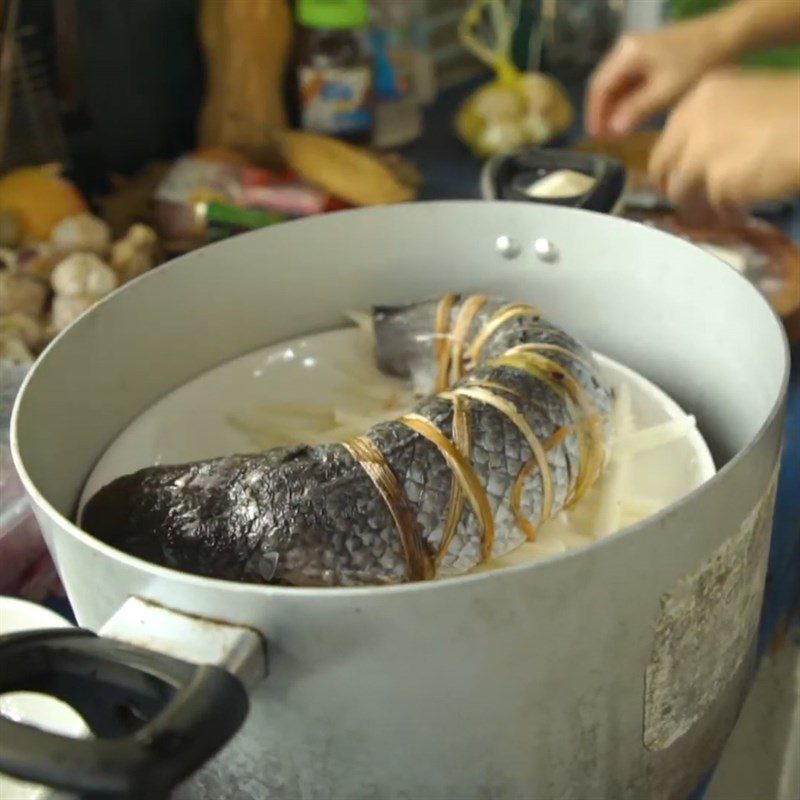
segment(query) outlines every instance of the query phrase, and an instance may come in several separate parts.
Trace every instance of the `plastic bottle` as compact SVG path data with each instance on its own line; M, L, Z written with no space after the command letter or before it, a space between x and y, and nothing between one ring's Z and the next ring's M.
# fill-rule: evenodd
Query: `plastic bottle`
M420 136L423 124L420 94L417 82L422 54L417 46L418 31L423 15L423 7L419 0L372 0L371 7L373 16L372 45L375 62L375 77L376 117L373 144L379 148L399 147L409 143Z
M301 127L307 130L366 144L371 140L374 122L373 67L368 48L368 10L366 0L298 0L297 17L301 28L299 45L297 74Z

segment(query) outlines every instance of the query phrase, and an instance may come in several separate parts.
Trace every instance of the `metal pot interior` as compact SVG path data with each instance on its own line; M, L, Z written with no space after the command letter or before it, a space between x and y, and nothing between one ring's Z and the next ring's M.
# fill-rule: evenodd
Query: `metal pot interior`
M760 295L727 265L685 241L634 223L584 211L501 202L446 202L361 210L290 223L245 235L191 253L126 286L90 311L51 345L33 370L18 399L13 425L18 469L39 504L71 519L85 479L104 449L133 418L167 392L213 366L269 343L341 325L343 310L383 303L412 301L452 291L485 291L532 304L594 348L637 370L661 386L695 416L720 468L748 447L780 405L787 374L787 351L780 323Z

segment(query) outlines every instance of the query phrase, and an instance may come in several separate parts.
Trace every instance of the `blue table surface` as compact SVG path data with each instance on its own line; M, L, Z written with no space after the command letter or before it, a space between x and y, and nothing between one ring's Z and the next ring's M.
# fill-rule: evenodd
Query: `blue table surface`
M766 588L759 634L758 654L762 655L791 613L797 613L800 596L800 346L794 346L792 353L792 369L789 387L785 445L782 456L782 467L778 488ZM480 198L479 179L481 163L454 137L452 122L457 108L467 95L479 82L470 83L442 92L434 105L427 110L425 131L421 139L402 151L420 168L424 178L421 200ZM800 202L796 202L792 211L776 222L795 241L800 241ZM567 84L577 110L583 107L583 82ZM573 141L584 133L579 113L563 143ZM51 600L47 604L74 621L71 610L64 600ZM692 795L692 800L700 800L706 783Z

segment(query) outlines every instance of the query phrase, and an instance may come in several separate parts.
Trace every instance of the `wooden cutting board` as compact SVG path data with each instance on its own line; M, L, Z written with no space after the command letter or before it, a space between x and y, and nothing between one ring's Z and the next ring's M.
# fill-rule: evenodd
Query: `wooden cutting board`
M661 132L657 131L642 131L621 137L588 139L581 140L575 145L574 149L580 152L602 155L614 158L624 165L628 176L628 189L632 191L642 191L653 188L647 177L648 163L651 151Z

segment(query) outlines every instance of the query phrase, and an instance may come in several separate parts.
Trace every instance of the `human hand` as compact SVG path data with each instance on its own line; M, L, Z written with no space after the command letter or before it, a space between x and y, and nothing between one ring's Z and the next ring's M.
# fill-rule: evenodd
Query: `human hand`
M670 106L698 81L706 71L726 60L729 56L724 26L715 25L716 30L710 30L714 20L706 17L673 25L651 33L624 35L596 69L590 80L586 111L586 122L589 133L594 136L622 135L630 132L654 114Z
M651 180L684 215L706 221L712 217L733 223L741 216L740 209L755 202L786 197L800 189L800 78L793 75L722 70L709 74L676 107L652 153L649 168Z

